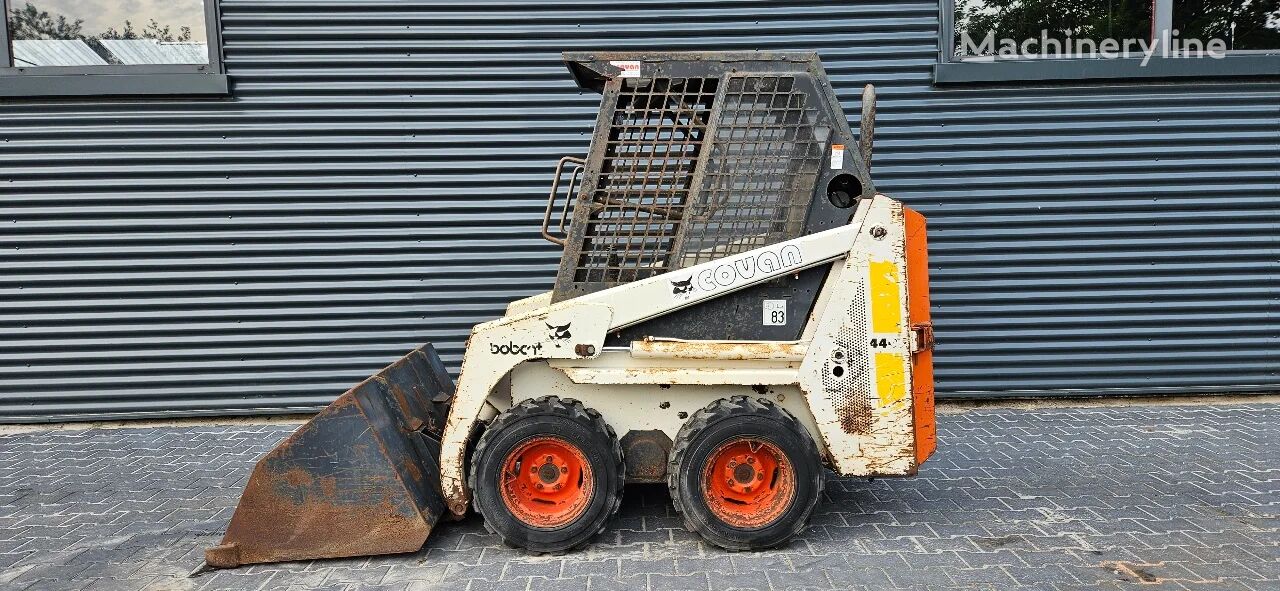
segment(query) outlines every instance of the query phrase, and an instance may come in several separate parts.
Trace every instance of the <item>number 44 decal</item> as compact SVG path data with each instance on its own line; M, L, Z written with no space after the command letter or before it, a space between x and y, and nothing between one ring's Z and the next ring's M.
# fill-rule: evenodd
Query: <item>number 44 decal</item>
M870 338L870 346L873 348L886 348L890 346L890 340L886 338Z

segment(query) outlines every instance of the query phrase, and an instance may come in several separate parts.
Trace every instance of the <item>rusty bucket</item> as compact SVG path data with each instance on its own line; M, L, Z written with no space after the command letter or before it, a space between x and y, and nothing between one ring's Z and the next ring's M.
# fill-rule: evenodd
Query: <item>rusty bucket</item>
M349 390L257 462L220 545L206 549L206 563L211 567L230 568L245 564L418 551L446 508L440 490L438 467L440 441L454 386L434 348L429 344L415 350Z

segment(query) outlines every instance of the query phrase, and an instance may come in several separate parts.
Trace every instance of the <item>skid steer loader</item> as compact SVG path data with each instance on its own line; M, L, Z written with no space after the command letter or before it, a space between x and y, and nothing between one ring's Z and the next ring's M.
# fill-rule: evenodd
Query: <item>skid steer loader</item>
M555 171L541 234L564 249L553 290L510 303L504 317L473 327L455 387L434 349L426 344L350 390L261 459L252 473L221 544L206 551L209 566L417 551L444 514L459 518L472 506L505 542L539 553L580 547L604 529L619 507L624 482L665 482L687 525L711 543L734 551L781 545L800 530L820 497L826 467L843 476L912 475L935 448L925 224L923 216L876 192L868 173L875 94L865 91L859 146L815 53L567 53L563 57L579 86L602 94L588 157L561 159Z

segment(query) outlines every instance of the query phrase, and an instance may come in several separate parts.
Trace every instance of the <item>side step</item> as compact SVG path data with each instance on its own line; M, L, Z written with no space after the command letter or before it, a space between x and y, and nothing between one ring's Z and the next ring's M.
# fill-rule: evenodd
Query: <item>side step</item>
M419 550L445 510L438 470L440 440L455 387L436 351L427 343L344 393L260 460L251 475L220 545L206 549L206 563L211 567L232 568L244 564L410 552Z

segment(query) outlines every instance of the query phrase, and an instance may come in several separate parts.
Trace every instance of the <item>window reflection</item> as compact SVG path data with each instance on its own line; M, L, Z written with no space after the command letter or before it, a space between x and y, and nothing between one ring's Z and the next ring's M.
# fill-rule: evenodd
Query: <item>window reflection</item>
M136 0L129 2L114 0L27 0L11 3L7 14L13 65L19 67L171 64L207 64L208 55L204 0Z

